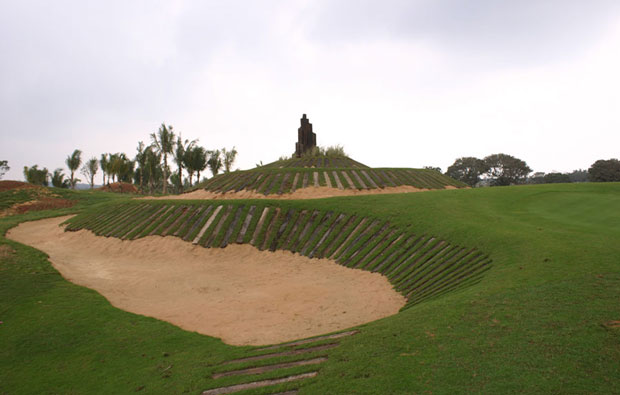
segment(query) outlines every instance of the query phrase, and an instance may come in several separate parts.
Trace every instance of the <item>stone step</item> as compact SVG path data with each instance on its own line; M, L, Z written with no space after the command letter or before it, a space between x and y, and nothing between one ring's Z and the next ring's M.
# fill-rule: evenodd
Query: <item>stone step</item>
M283 347L293 347L320 341L325 340L339 339L340 338L356 335L361 332L358 330L352 330L328 335L324 335L307 339L304 339L271 346L261 348L256 351L262 351L280 348Z
M316 372L311 372L275 379L270 379L242 384L235 385L207 390L202 392L202 395L214 395L227 394L237 392L244 390L259 388L269 386L315 377L319 373L315 371Z
M226 377L240 375L253 375L260 374L280 369L284 369L293 367L302 366L313 365L323 363L329 359L326 357L318 357L310 359L297 361L280 363L276 364L250 368L235 370L228 371L224 372L216 373L212 375L212 379L217 379L222 377Z

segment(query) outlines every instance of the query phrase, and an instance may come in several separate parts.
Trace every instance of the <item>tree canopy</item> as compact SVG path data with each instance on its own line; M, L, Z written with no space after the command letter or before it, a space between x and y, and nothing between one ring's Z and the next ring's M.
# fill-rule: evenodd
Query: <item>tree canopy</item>
M215 150L211 151L208 151L208 155L209 157L207 161L207 164L213 176L216 176L219 172L222 166L221 154L221 150Z
M222 149L223 165L226 173L230 172L233 165L236 159L237 151L235 147L233 145L233 147L230 151L225 148Z
M570 173L568 173L569 179L570 177L571 182L585 182L589 181L589 174L587 170L580 169L576 170L575 170Z
M39 185L48 186L48 178L49 172L47 168L39 169L37 164L31 167L25 166L23 170L24 178L25 176L26 181L32 184Z
M75 149L72 154L68 156L65 162L70 171L70 179L69 181L72 188L75 189L75 186L79 180L74 177L76 171L80 166L82 162L81 157L82 152L79 149Z
M509 155L500 153L487 156L484 159L485 166L487 167L486 174L491 181L492 185L497 186L504 186L514 184L519 184L524 182L528 174L532 171L524 161Z
M51 176L51 180L52 186L59 188L69 188L70 186L70 180L66 179L65 180L65 175L63 172L62 168L56 168Z
M553 173L548 173L543 176L544 183L570 183L571 181L570 176L567 174L556 172L551 172Z
M8 161L6 160L0 160L0 180L10 169L10 167L8 165Z
M473 157L463 157L455 160L455 161L447 170L445 174L455 179L463 182L473 187L480 181L481 175L487 172L488 168L484 160Z
M176 184L180 194L183 192L183 183L182 172L186 161L186 157L191 150L197 142L197 140L190 141L188 140L183 140L181 136L179 135L176 142L175 147L173 154L174 160L177 165L178 169L177 179Z
M102 153L99 161L100 165L103 175L103 185L106 185L106 178L109 162L109 154L105 153L103 155ZM109 182L109 177L108 179L108 184Z
M81 170L81 172L87 179L90 185L91 189L95 188L94 187L94 177L97 172L99 168L98 160L94 157L93 157L85 163Z
M189 176L189 184L191 187L194 173L198 174L197 175L197 184L200 180L200 173L206 169L207 165L207 157L208 153L206 149L200 146L193 146L190 150L186 151L185 160L184 162L188 172Z
M589 175L591 181L598 182L607 182L620 181L620 161L617 159L610 159L608 160L598 160L590 167L588 171Z
M170 125L166 126L165 123L162 123L157 133L152 133L151 136L152 142L158 153L162 155L164 164L163 167L163 193L167 194L167 182L169 174L168 171L167 158L168 154L172 154L175 146L175 135L173 131L173 127Z

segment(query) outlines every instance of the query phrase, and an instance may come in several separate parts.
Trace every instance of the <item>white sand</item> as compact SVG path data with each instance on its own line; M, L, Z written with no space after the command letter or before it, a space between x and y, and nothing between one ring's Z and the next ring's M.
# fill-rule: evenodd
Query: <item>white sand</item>
M311 259L284 251L260 251L249 245L231 245L223 249L206 249L174 237L150 236L133 242L96 236L90 231L66 232L59 226L67 217L22 223L8 232L7 238L35 247L47 253L54 267L69 281L97 290L117 308L167 321L185 329L220 338L227 343L237 345L265 345L318 335L347 328L396 314L406 301L382 275L344 267L326 259Z

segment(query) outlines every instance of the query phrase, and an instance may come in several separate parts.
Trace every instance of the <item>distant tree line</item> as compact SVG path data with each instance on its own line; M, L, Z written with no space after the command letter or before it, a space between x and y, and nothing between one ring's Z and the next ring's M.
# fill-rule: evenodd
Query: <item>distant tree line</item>
M587 171L581 169L566 173L553 172L549 173L537 172L529 176L532 170L525 161L506 154L492 154L482 159L471 157L463 157L456 159L444 174L461 181L473 187L483 185L497 186L521 184L563 183L592 181L597 182L620 181L620 163L617 159L597 160ZM438 168L425 167L433 170L442 171Z
M475 186L484 181L486 184L494 186L501 186L524 183L528 174L532 171L525 161L506 154L501 153L487 156L483 159L472 157L464 157L456 159L454 163L448 168L445 174L453 178L461 181L471 186Z
M68 178L64 173L62 168L57 168L51 174L46 167L41 169L36 165L24 168L24 176L29 183L48 186L51 180L52 186L62 188L75 188L76 184L81 181L75 174L79 170L91 187L95 186L95 176L101 169L103 185L118 182L134 183L140 191L152 193L159 190L166 195L171 187L178 193L182 193L185 188L191 187L196 183L200 183L201 175L208 167L214 177L221 171L230 172L236 160L237 152L236 148L209 150L199 145L197 140L189 141L176 134L172 126L162 123L158 130L150 135L151 144L147 145L141 140L138 144L133 160L124 153L103 153L98 160L96 156L83 162L81 150L77 149L65 159L65 163L69 171ZM7 161L0 161L0 178L9 169ZM171 160L178 168L173 172L170 167Z

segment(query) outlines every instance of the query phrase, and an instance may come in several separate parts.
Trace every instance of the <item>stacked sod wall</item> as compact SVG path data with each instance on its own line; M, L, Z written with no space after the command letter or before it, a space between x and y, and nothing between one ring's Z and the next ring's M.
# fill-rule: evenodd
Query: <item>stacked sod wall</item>
M267 195L278 195L292 193L299 189L310 187L328 187L332 188L362 190L380 189L388 187L409 186L421 189L443 189L450 186L460 188L466 185L436 171L424 169L352 168L264 168L220 174L201 185L207 191L219 193L250 191Z
M314 157L308 156L308 157L285 159L287 160L279 160L263 166L261 168L340 168L367 168L369 167L348 157L332 157L320 156Z
M404 308L478 282L491 265L489 257L476 249L458 246L429 235L411 233L395 227L387 221L351 213L284 207L271 204L247 203L145 202L104 207L96 211L81 214L67 221L66 231L87 229L101 236L132 240L147 236L173 236L206 248L223 248L232 243L248 243L261 250L287 250L312 258L329 258L344 266L383 274L408 301Z

